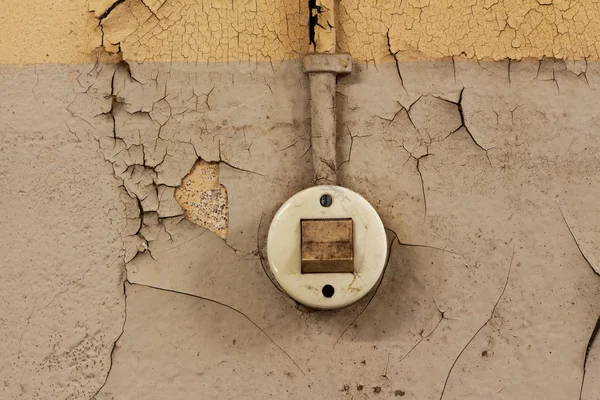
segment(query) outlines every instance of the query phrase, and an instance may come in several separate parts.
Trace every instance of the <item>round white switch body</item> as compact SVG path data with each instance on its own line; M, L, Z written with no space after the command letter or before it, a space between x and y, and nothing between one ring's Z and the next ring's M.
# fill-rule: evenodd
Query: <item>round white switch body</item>
M376 285L382 274L386 263L388 250L386 234L382 221L370 203L361 196L349 189L337 186L315 186L299 192L285 202L275 215L269 230L267 242L268 259L271 271L278 282L288 295L298 302L308 307L318 309L335 309L347 306L361 299ZM302 273L301 234L301 220L346 219L352 218L352 243L354 272Z

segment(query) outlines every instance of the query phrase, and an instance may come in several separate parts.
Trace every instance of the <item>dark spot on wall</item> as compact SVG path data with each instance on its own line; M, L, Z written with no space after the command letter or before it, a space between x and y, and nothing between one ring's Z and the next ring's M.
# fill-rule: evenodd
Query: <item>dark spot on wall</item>
M315 28L319 25L318 21L321 11L321 7L316 4L316 0L308 0L309 16L308 24L309 30L309 43L316 47L315 38Z

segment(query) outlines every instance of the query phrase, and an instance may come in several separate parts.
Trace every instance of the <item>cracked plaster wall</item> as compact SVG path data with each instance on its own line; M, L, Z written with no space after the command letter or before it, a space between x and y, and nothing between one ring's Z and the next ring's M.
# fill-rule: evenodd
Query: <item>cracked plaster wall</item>
M338 85L340 182L366 196L380 212L389 234L391 256L379 290L356 305L338 312L314 313L297 306L268 279L264 245L269 223L279 204L312 181L307 81L299 62L198 66L176 63L104 63L75 67L63 81L52 81L49 66L36 71L11 67L5 73L32 81L30 95L14 106L4 102L11 118L6 123L17 159L4 164L14 192L26 191L20 162L30 153L32 169L52 167L43 184L68 184L64 189L46 189L32 176L32 188L50 196L45 202L69 219L57 226L50 212L46 218L56 234L42 234L41 248L57 250L57 265L44 264L48 257L19 242L35 236L4 230L7 252L36 276L42 271L49 276L22 300L12 300L4 318L14 330L13 364L5 364L6 393L15 398L52 398L54 384L75 398L186 398L190 392L204 392L208 398L254 396L259 399L273 393L294 398L369 398L401 394L414 398L571 398L594 399L598 391L597 354L591 346L584 383L582 366L592 331L599 312L597 223L598 169L597 64L545 60L516 62L431 61L401 63L402 80L393 63L376 69L360 65ZM228 191L229 222L227 240L185 219L171 192L200 160L220 163L219 181ZM26 205L15 194L9 218L35 218L40 204ZM61 234L67 247L77 240L87 258L59 251ZM20 268L3 269L16 286L25 279ZM46 325L59 316L73 320L74 327ZM37 298L58 310L37 311ZM56 169L57 150L67 170ZM78 280L91 274L88 289ZM88 315L94 298L102 302ZM87 342L99 343L91 354ZM39 134L41 151L33 147ZM55 157L44 162L45 150ZM74 266L63 271L64 259ZM54 130L61 140L47 136ZM79 171L84 181L68 171ZM36 218L28 224L38 229Z
M569 59L598 59L599 54L596 46L600 33L594 21L600 18L600 8L595 1L539 0L465 0L446 2L419 0L381 2L376 0L342 0L339 4L335 22L340 51L350 52L357 61L378 63L390 61L390 51L401 60L424 59L436 59L463 55L469 58L501 60L507 58L514 59L551 57ZM230 7L229 2L207 3L192 0L154 1L151 5L135 0L127 0L103 21L105 46L114 51L120 47L128 60L143 61L172 61L271 60L294 59L307 52L309 41L306 36L307 8L308 2L291 0L278 3L252 2L235 3Z
M298 58L309 50L308 24L308 2L301 0L266 1L134 0L80 0L52 2L42 6L35 0L24 0L17 2L5 2L0 19L0 63L16 64L93 62L97 56L95 49L103 44L111 51L116 51L120 44L126 59L134 61L204 61L253 60L266 61ZM598 59L600 5L594 0L471 0L443 1L417 0L398 1L357 0L341 0L338 6L336 31L340 50L351 52L357 61L378 63L393 61L389 54L388 46L400 60L433 59L465 55L470 58L495 60L552 57L563 59Z
M0 39L1 63L81 62L95 59L102 40L109 51L123 50L118 56L102 54L100 62L74 65L0 66L2 158L0 163L2 274L2 398L79 398L83 399L186 398L193 392L208 398L415 398L598 399L600 388L600 353L591 339L600 313L598 207L600 65L594 61L594 22L579 24L584 15L594 21L595 3L513 5L508 2L445 8L442 3L373 5L343 1L340 10L340 49L351 51L359 61L377 61L377 67L358 62L352 75L338 79L338 146L340 182L364 195L378 210L388 231L391 257L377 291L350 308L334 312L311 312L295 304L274 285L267 269L265 242L268 226L277 207L293 193L312 184L307 78L296 58L308 50L304 3L286 2L278 9L264 3L242 4L169 2L110 2L98 0L45 10L25 1L21 7L9 6L2 19L23 17L26 28L6 31L14 40ZM214 204L192 224L174 198L178 185L201 166L212 166L191 185L190 196L214 193ZM590 60L471 61L467 58L516 58L549 56ZM479 29L490 15L507 17L503 29ZM521 29L529 39L519 47L512 44ZM56 17L54 25L38 16L43 11ZM36 41L34 25L47 37ZM478 24L455 38L473 20ZM557 35L546 22L551 14ZM446 61L423 60L461 55ZM547 19L533 23L539 12Z

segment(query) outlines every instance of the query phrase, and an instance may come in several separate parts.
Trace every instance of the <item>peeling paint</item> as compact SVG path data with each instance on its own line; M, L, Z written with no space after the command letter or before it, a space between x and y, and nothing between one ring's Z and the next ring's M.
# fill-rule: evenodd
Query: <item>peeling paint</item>
M564 361L580 349L579 342L590 340L587 324L597 319L593 292L597 282L587 279L591 273L555 206L554 193L560 194L561 210L575 209L565 190L581 191L584 185L564 186L575 167L582 177L592 176L597 167L595 158L580 152L577 139L590 145L581 129L596 129L584 109L596 93L582 79L584 70L591 85L595 83L594 70L552 65L555 82L535 78L548 75L538 62L481 63L456 60L439 63L402 64L402 83L394 64L372 71L358 65L356 73L339 81L338 91L340 132L339 147L341 181L374 202L387 226L396 231L398 239L391 241L390 263L378 290L362 303L333 316L300 310L265 277L264 240L270 219L280 203L310 182L312 174L307 124L293 123L298 106L290 103L269 113L271 94L280 93L270 76L283 67L274 64L240 85L240 75L226 80L244 89L224 92L225 83L213 82L184 90L174 82L186 82L190 75L185 66L170 64L168 76L151 67L131 63L131 78L153 88L143 97L131 89L113 91L129 112L115 115L117 135L131 147L146 142L150 153L154 151L155 131L172 143L171 157L188 157L183 143L193 143L189 162L211 165L211 186L217 183L215 167L219 164L219 182L227 187L230 226L226 242L180 217L159 219L157 211L144 211L140 233L149 248L126 264L130 283L198 296L225 304L246 315L267 332L307 376L299 374L290 382L335 393L348 385L348 393L356 395L358 385L381 388L381 394L395 395L395 390L436 398L505 391L515 395L526 387L505 387L497 383L497 376L510 381L511 369L502 368L514 355L515 348L504 340L518 329L518 321L525 320L534 332L557 321L546 313L560 306L574 322L553 328L563 345L518 338L521 348L558 352ZM188 174L177 162L165 167L145 172L155 181L161 172L168 187ZM576 384L581 373L555 365L536 369L536 379L546 379L558 370ZM349 371L362 361L337 357L356 353L374 370L348 382ZM129 390L116 371L100 395ZM535 302L530 294L557 293L546 301L549 307L521 308L516 305ZM136 120L146 112L152 115L138 121L150 127L138 139L134 125L120 124L119 119ZM576 393L580 386L562 383L536 392ZM319 364L331 359L341 368L339 377L330 377ZM126 349L115 363L118 372L131 368L131 356ZM554 136L575 141L573 149L551 145ZM134 188L151 185L133 177L132 193L155 204ZM568 279L559 267L547 269L558 261L570 267ZM564 113L572 114L581 123L565 125ZM574 87L580 95L574 104L565 98ZM264 119L262 124L248 124L247 115ZM509 262L515 242L520 245L515 250L515 270ZM201 142L185 135L198 128ZM531 122L543 127L543 140L539 128L523 129ZM573 305L563 304L564 296L576 298ZM531 153L518 152L525 140ZM471 375L489 384L476 386ZM544 214L546 202L554 207L552 213ZM166 102L165 113L153 105ZM494 364L480 364L482 359L494 359ZM370 86L377 95L365 97ZM297 83L305 79L299 67ZM236 293L224 291L224 287L236 287ZM113 82L130 82L117 75ZM549 159L564 166L557 170ZM506 130L496 133L496 123ZM278 374L268 384L277 385ZM421 75L431 77L422 85ZM314 377L328 376L327 383ZM536 275L534 284L526 276ZM542 96L528 97L532 91Z
M39 12L65 13L44 35L64 38L72 25L78 37L47 45L47 55L16 34L7 36L25 50L2 52L9 63L102 60L90 66L1 67L3 99L1 183L4 188L0 248L5 256L1 323L6 332L2 393L8 398L65 397L81 398L152 397L185 398L201 389L210 398L283 397L314 398L408 396L415 398L519 397L568 398L597 393L598 271L598 154L600 66L595 61L595 7L586 2L481 2L459 3L341 1L336 25L319 12L319 24L341 36L340 46L360 61L352 75L337 80L339 182L361 193L378 208L391 239L387 268L375 291L353 307L329 313L315 313L297 306L269 280L265 245L269 222L282 201L313 182L309 132L308 84L298 58L310 49L306 2L255 3L152 0L97 1ZM38 23L35 9L26 23ZM449 57L443 61L406 61ZM504 59L496 63L467 59ZM202 207L187 207L202 198ZM515 61L532 55L540 60Z
M275 3L262 0L251 2L176 0L103 0L58 2L49 7L41 7L33 0L9 3L0 17L4 31L0 38L0 63L20 64L93 62L99 55L92 50L101 47L113 52L122 51L127 61L158 61L207 62L230 61L274 61L296 59L310 51L312 39L309 26L317 26L316 34L326 33L335 28L339 50L351 53L356 61L376 64L399 61L440 59L463 56L470 59L515 60L549 57L579 61L600 59L597 47L599 9L593 0L520 1L516 0L462 0L449 3L418 0L379 2L375 0L345 0L339 3L334 23L327 16L329 1L315 1L313 8L321 7L320 22L309 22L309 1L287 0ZM322 45L329 49L335 48L335 42L324 40Z
M28 0L9 4L1 17L9 21L22 21L21 25L5 23L6 30L0 39L0 63L21 64L91 62L99 56L93 50L104 44L110 51L117 51L122 41L126 60L183 61L208 62L242 60L266 61L298 58L309 51L308 4L303 1L285 1L275 9L265 2L247 3L220 1L209 5L191 0L152 1L130 0L112 10L103 20L106 30L97 24L99 19L116 3L112 0L76 1L55 4L48 8L38 7L36 2ZM374 1L365 2L343 1L336 15L339 50L351 52L357 62L380 63L420 59L440 59L464 54L469 58L497 60L552 57L571 60L597 60L599 56L595 47L597 10L594 2L589 0L547 2L506 0L493 2L481 0L473 3L464 1L452 4L421 2L391 2L381 5Z

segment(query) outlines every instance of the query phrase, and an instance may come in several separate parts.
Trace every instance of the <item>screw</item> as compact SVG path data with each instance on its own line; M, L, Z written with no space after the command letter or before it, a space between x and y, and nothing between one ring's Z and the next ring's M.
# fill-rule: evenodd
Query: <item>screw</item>
M323 296L327 298L331 298L334 294L335 292L334 287L328 284L322 288L322 292Z
M332 202L332 197L328 194L323 194L320 199L320 203L322 207L327 207L331 206Z

